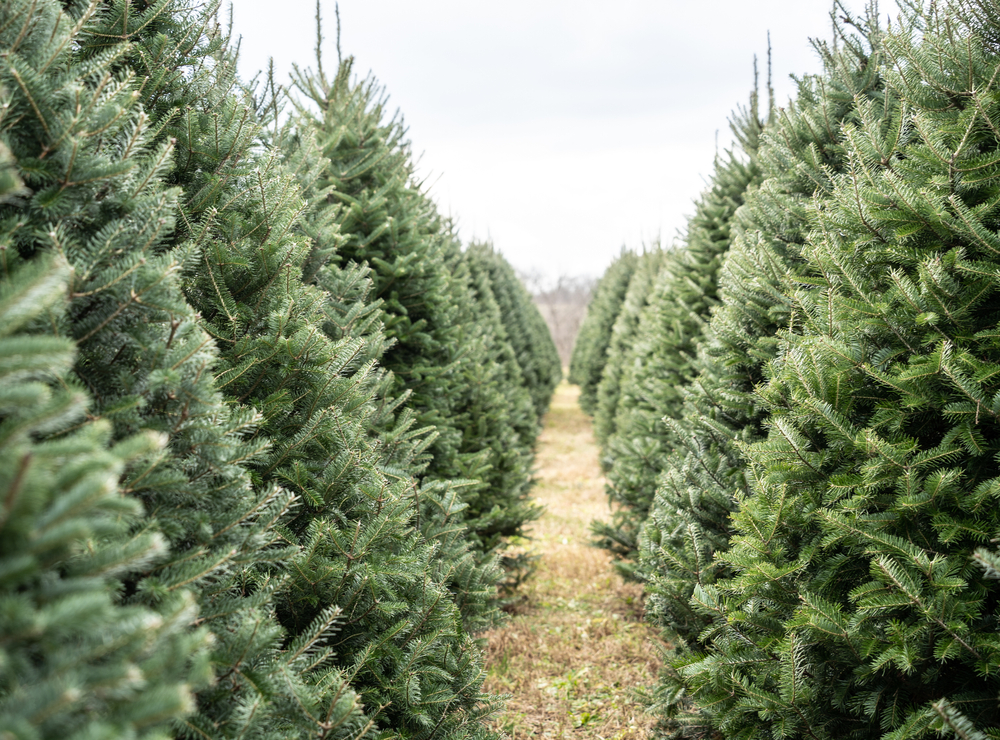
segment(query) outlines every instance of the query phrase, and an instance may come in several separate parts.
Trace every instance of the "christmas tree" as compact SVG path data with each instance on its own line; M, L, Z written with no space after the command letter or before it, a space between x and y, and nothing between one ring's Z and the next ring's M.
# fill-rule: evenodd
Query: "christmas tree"
M690 424L683 420L685 394L697 394L698 389L689 387L701 369L697 355L708 331L710 312L718 303L720 267L737 233L736 213L760 175L755 156L764 124L755 90L747 108L738 110L730 123L737 145L716 160L713 181L697 203L682 245L664 255L663 264L640 315L631 340L620 345L621 379L614 409L607 412L609 434L604 446L609 496L614 506L612 522L593 525L602 545L619 557L618 568L624 575L635 578L639 531L647 516L663 474L690 451L700 464L708 458L700 446L689 447ZM727 495L724 507L713 514L725 521L729 508Z
M335 257L336 265L364 265L371 269L372 297L378 300L388 342L380 363L394 375L393 396L406 396L419 426L433 428L436 433L427 448L428 463L420 478L421 482L467 481L460 495L468 507L465 518L477 550L487 559L538 512L526 499L530 476L526 458L508 453L531 412L505 403L505 370L496 363L500 327L495 320L490 327L480 325L475 292L456 237L414 178L414 167L402 120L386 115L386 99L375 79L353 80L353 59L342 60L332 80L323 71L321 49L317 48L317 70L295 72L297 127L314 135L330 165L317 185L329 189L341 238Z
M887 33L868 32L880 53L865 55L885 83L876 101L858 96L839 136L846 163L811 201L806 214L811 230L802 251L811 276L785 288L797 320L780 338L780 351L767 368L767 384L759 394L770 415L767 439L745 447L753 491L734 518L736 534L724 559L734 576L705 591L702 600L720 612L710 651L685 669L702 702L736 691L711 709L718 727L750 737L771 737L777 726L787 733L847 737L929 738L947 730L960 737L987 736L1000 724L997 697L996 581L975 562L977 548L995 534L996 438L994 411L995 301L997 155L1000 137L986 121L994 120L997 50L947 8L913 5Z
M423 535L436 546L434 564L437 579L448 584L467 630L473 633L494 625L498 619L496 596L499 573L495 562L473 547L466 525L468 505L462 499L475 483L467 480L420 480L431 458L426 449L436 437L434 427L418 427L414 410L408 406L409 392L394 396L395 380L392 373L376 366L389 343L383 328L381 302L370 298L373 283L372 271L367 265L352 263L337 265L332 260L342 239L338 225L339 207L330 207L330 187L321 186L329 164L311 133L291 125L278 126L274 136L266 137L274 148L281 151L286 167L292 170L309 206L297 224L297 230L309 237L310 251L304 262L303 277L307 283L314 283L325 292L323 332L334 341L357 340L357 365L368 365L371 400L367 425L379 459L379 469L389 480L405 483L415 508L416 522ZM281 96L262 96L260 103L273 123Z
M428 437L380 391L386 379L370 367L381 340L363 296L364 271L350 269L335 277L342 292L334 297L311 284L329 257L298 230L308 206L278 156L265 150L253 101L242 93L212 11L163 0L140 10L125 2L64 9L57 3L12 3L4 6L2 84L7 93L0 132L16 166L3 174L26 191L0 205L10 255L4 280L12 305L40 274L69 299L64 310L40 288L34 294L46 316L27 323L28 334L58 334L24 379L41 408L68 409L49 423L11 405L11 448L19 460L36 443L39 466L29 471L35 510L18 513L10 542L37 559L24 569L25 626L59 601L61 588L90 595L86 637L53 620L51 634L14 642L3 700L12 725L52 736L164 736L212 737L360 737L375 729L400 735L483 736L482 661L462 619L482 624L495 609L486 603L498 573L460 547L462 526L432 541L421 535L413 478L387 469L408 455L420 459ZM32 545L27 526L45 532L38 515L67 484L92 497L60 538ZM76 342L74 373L92 397L91 409L70 378L47 396L45 388L63 376ZM453 492L437 486L443 521L464 509ZM347 311L358 323L335 340L323 330ZM466 584L464 614L450 592L459 580ZM122 498L107 484L120 470ZM392 453L380 448L393 434L399 443ZM60 638L78 643L58 655ZM20 332L28 319L14 319L10 332ZM90 556L71 553L88 540ZM110 652L105 638L121 639Z
M0 681L0 732L9 737L62 738L71 736L165 738L170 720L182 718L191 711L190 683L205 679L209 638L205 630L189 630L194 600L185 592L171 610L156 610L120 601L121 575L140 571L147 562L164 557L164 538L141 527L142 505L124 494L116 484L127 464L160 451L165 439L149 432L113 442L111 425L104 421L85 423L91 400L72 374L76 346L68 338L52 334L52 325L65 310L71 271L64 260L49 255L24 264L15 252L7 251L0 274L0 346L3 386L0 403L0 483L4 504L0 528L0 567L5 575L0 592L0 631L4 642ZM27 197L8 149L0 144L0 203L7 205ZM42 21L59 17L55 8L42 8ZM10 219L0 233L10 236Z
M201 64L219 51L218 38L208 32L210 17L164 1L138 14L126 3L63 9L58 2L5 4L3 85L9 92L0 134L9 146L27 191L2 205L6 244L21 258L33 263L57 255L69 265L66 309L48 322L57 334L76 342L75 375L93 398L84 422L98 426L89 438L113 444L155 433L162 444L130 458L121 476L120 489L147 512L128 529L130 537L163 545L137 558L134 567L110 570L120 584L107 586L116 603L155 611L150 627L162 620L193 639L207 629L217 637L206 657L222 678L213 684L201 658L190 675L177 675L197 691L197 705L163 714L162 723L197 710L172 730L179 735L284 737L315 732L319 722L309 713L318 699L298 674L309 671L306 659L274 649L283 634L268 605L277 584L252 577L253 566L288 556L274 525L293 497L275 486L253 486L244 462L261 455L267 444L244 439L261 419L250 409L227 406L212 375L219 357L179 285L182 266L194 253L194 245L172 248L181 192L165 183L174 153L159 116L177 114L163 98L168 81L186 77L192 84L211 85L212 72ZM355 735L353 697L348 690L326 709L341 721L336 737ZM100 697L92 692L78 698L87 707ZM108 659L108 671L127 670ZM169 675L159 679L169 691ZM128 680L142 684L140 673Z
M375 430L382 417L377 393L383 376L373 372L364 336L345 335L335 340L323 329L329 320L328 295L310 279L324 268L323 255L297 228L307 207L294 174L285 170L282 153L255 145L259 128L254 107L231 83L200 87L182 79L170 98L185 112L166 126L179 151L177 179L185 185L185 239L201 248L186 274L185 293L220 348L218 385L230 400L253 408L262 419L250 438L268 444L268 452L247 464L260 487L280 485L295 494L298 504L280 520L281 537L296 550L279 565L260 564L254 575L261 580L283 578L287 584L274 598L277 617L287 632L283 651L306 660L310 670L299 673L331 709L351 690L357 692L370 721L378 730L417 737L434 733L455 738L485 732L479 718L492 707L480 690L483 674L480 651L466 631L449 589L451 572L438 560L438 546L420 534L412 479L386 476ZM216 76L232 75L231 64L213 69ZM325 710L320 723L334 723Z
M623 379L631 370L636 361L641 362L643 358L634 356L630 351L637 338L639 320L646 307L665 258L665 252L657 245L637 256L637 263L630 280L617 316L613 325L606 353L607 358L597 389L597 401L594 412L594 431L599 445L605 449L609 437L616 431L616 420ZM604 466L608 467L610 461L605 457Z
M515 354L515 358L531 396L537 417L541 418L547 409L555 388L562 376L562 369L554 341L542 315L511 265L488 243L473 243L467 247L466 254L488 276L490 287L499 309L501 323ZM528 446L533 446L535 439L531 439Z
M597 401L597 391L607 359L607 351L613 327L622 306L629 283L638 263L638 258L635 253L623 249L619 256L607 269L595 289L574 345L569 371L569 382L579 385L581 389L579 403L586 413L593 415Z

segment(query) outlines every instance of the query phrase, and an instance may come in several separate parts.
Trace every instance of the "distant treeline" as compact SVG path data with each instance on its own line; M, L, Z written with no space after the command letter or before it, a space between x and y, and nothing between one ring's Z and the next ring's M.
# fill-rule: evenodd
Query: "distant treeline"
M537 274L523 275L521 277L548 326L563 366L568 367L577 335L589 304L596 281L593 277L563 274L558 276L554 283Z
M570 378L582 387L581 406L594 416L615 517L594 527L601 544L617 556L621 572L646 584L648 614L675 647L650 699L665 736L754 740L781 738L914 740L942 737L983 740L1000 734L1000 317L1000 8L987 0L903 1L900 17L887 24L874 6L858 17L836 2L834 39L814 43L825 70L799 79L796 97L784 108L752 102L733 116L734 146L720 157L677 249L622 254L599 282L574 350Z
M0 4L0 610L0 737L21 740L451 738L491 737L482 719L499 701L481 692L485 666L474 635L499 621L503 580L516 580L528 563L507 556L508 544L540 510L529 499L534 440L562 367L544 321L509 264L489 244L462 245L417 181L406 133L374 79L355 79L350 58L331 70L297 71L289 90L268 81L249 91L236 75L234 54L211 6L185 0L10 0Z

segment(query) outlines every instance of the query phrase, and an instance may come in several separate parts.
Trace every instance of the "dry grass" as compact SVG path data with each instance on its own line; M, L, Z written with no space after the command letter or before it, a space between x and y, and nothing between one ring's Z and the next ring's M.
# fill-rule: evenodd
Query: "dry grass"
M564 384L558 387L539 442L537 500L546 507L546 514L533 526L531 548L543 555L538 570L522 588L523 597L506 627L488 633L486 691L511 694L506 711L495 719L495 725L516 740L533 737L627 739L645 737L653 722L633 696L634 689L652 682L661 661L650 643L657 640L656 632L642 622L641 587L624 582L612 570L608 553L588 546L590 520L607 516L608 508L589 419L577 407L578 388Z

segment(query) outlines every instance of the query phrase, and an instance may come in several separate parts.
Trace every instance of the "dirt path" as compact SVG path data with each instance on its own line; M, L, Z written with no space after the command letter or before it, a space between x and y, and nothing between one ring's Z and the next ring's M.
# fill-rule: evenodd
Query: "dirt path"
M650 641L656 639L655 631L641 621L641 588L614 575L607 552L589 546L589 524L592 519L608 517L608 508L590 422L577 405L578 388L564 383L557 389L541 435L537 459L539 481L534 494L547 511L533 527L530 547L542 556L538 570L521 589L524 599L505 628L488 633L486 691L513 695L495 723L515 740L537 737L621 740L645 737L652 721L632 695L632 689L652 682L660 663Z

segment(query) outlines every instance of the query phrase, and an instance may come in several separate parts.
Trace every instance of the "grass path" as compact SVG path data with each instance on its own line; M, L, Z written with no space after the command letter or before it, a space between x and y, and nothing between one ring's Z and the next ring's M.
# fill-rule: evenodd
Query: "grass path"
M577 406L578 388L563 383L556 391L539 443L537 459L539 481L534 495L547 511L533 526L531 547L542 556L537 572L520 588L523 596L507 626L488 633L486 691L511 694L506 712L498 716L495 723L515 740L537 737L618 740L644 738L653 723L630 693L633 688L651 683L659 666L658 654L650 642L656 640L655 631L641 621L641 587L624 582L613 572L607 552L588 546L590 521L608 516L608 506L590 421Z

